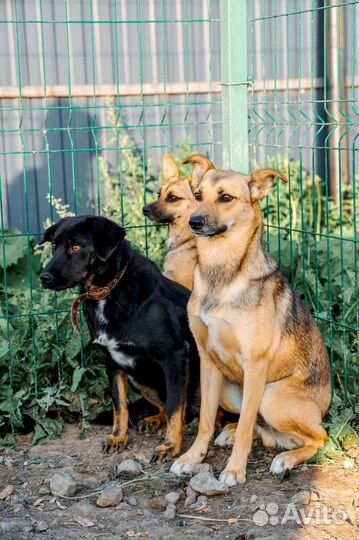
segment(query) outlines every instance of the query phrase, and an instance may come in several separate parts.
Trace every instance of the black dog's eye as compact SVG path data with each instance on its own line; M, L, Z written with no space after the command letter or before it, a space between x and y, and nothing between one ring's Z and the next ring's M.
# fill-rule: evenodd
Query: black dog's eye
M169 194L166 199L167 202L173 203L179 200L180 200L180 198L172 194Z
M52 243L52 250L55 251L56 249L56 244L54 243Z
M194 195L195 200L200 201L202 200L202 194L199 192L195 192Z
M82 249L80 245L76 244L74 244L73 246L72 244L71 250L73 253L77 253L81 251L81 249Z
M225 203L231 202L234 198L233 196L227 194L223 194L219 197L219 201Z

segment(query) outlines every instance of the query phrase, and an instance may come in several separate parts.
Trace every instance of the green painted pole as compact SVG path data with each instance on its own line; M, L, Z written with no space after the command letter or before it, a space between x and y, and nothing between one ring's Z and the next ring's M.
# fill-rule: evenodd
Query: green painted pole
M248 90L247 67L247 0L221 0L221 62L222 96L223 140L223 167L240 171L248 174Z

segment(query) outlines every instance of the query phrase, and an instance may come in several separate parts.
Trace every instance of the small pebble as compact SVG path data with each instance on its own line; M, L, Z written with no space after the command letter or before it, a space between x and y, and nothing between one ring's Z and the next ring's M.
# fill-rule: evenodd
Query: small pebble
M176 492L171 492L165 495L166 502L176 505L180 498L180 494Z
M253 504L256 502L258 497L256 496L258 495L252 495L250 499L250 503Z
M129 497L127 500L127 502L129 505L134 507L138 505L137 500L135 497Z
M12 495L14 490L14 486L12 484L8 484L0 493L0 500L5 500Z
M291 501L295 504L295 503L300 504L307 505L310 503L311 497L311 493L308 491L300 491L299 493L295 494L291 497Z
M200 494L210 496L223 494L228 492L228 486L218 480L209 472L201 472L191 478L190 482L190 486L196 491Z
M48 531L49 526L45 521L41 520L41 521L33 523L33 530L36 532L40 532L38 533L45 532L47 529Z
M153 497L150 501L149 503L150 507L156 510L164 511L166 509L167 505L166 500L162 497L158 496L160 497Z
M190 506L196 502L196 494L192 495L190 495L186 497L184 504L185 508L186 507Z
M100 507L111 507L116 506L122 501L123 497L123 493L121 487L117 486L110 486L105 489L101 494L97 500L96 505Z
M69 472L63 472L61 473L57 473L51 478L50 485L50 490L53 495L71 496L75 495L77 489L77 485L74 479Z
M193 476L203 472L208 472L212 474L213 474L213 470L212 466L208 463L200 463L194 465L192 470L192 474Z
M175 505L169 504L166 509L163 515L165 519L169 519L170 520L175 518L176 516L176 509Z
M117 464L116 470L117 474L124 473L130 474L134 476L138 476L142 474L142 470L139 464L139 463L132 459L124 459L118 466Z

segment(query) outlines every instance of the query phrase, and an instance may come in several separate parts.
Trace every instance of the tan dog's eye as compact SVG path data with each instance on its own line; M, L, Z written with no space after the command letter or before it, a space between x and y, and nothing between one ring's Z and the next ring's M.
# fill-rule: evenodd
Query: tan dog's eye
M180 198L172 194L169 194L166 199L166 201L172 203L178 201Z
M199 192L195 192L194 195L195 200L200 201L202 200L202 194Z
M81 246L76 244L72 246L72 251L73 253L77 253L81 251Z
M219 198L219 201L225 203L231 202L231 201L235 198L230 195L226 194L221 194Z

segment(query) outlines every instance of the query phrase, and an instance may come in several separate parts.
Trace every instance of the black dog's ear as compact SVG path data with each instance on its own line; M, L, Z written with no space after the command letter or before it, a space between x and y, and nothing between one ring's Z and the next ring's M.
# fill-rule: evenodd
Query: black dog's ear
M109 219L102 217L95 217L88 221L91 226L93 238L93 248L98 259L104 262L108 260L113 253L124 238L126 233L124 229Z
M46 229L42 238L38 244L38 245L42 245L47 242L52 242L54 235L56 229L58 224L54 224Z

